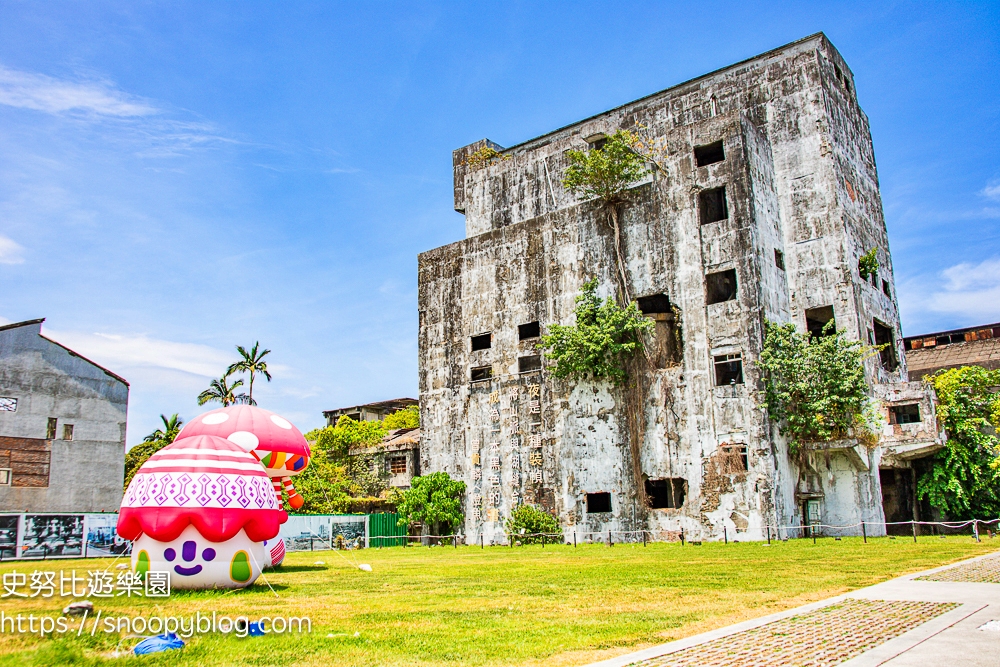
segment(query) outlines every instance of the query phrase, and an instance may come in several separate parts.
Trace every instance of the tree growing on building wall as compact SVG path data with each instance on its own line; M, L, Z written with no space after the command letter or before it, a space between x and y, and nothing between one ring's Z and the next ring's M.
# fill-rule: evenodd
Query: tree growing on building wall
M398 504L397 511L400 516L398 525L405 526L420 522L427 526L435 536L453 532L463 524L462 499L467 488L464 482L452 479L446 472L436 472L428 475L414 477L411 481L411 488L402 493L402 499Z
M1000 442L996 430L1000 425L1000 370L987 370L977 365L938 371L927 380L935 387L938 399L937 416L947 432L946 446L933 456L931 467L918 480L917 492L920 499L926 499L950 519L995 518L1000 516Z
M635 301L623 308L611 297L602 300L596 295L597 278L584 283L582 291L576 298L574 325L549 325L549 333L541 338L540 348L546 351L544 356L556 362L553 373L558 378L607 379L620 386L627 378L627 359L643 351L642 333L653 330L655 323L640 312Z
M859 341L846 339L843 332L833 332L831 320L824 329L824 335L819 338L797 332L794 324L767 323L764 345L758 364L764 379L766 408L771 419L779 423L780 430L787 437L790 453L795 454L807 443L853 437L870 444L876 441L880 418L870 397L864 366L865 360L878 353L879 348L868 346Z
M622 302L631 302L628 277L624 262L620 224L620 206L626 202L629 187L649 174L645 158L633 149L637 144L635 135L626 130L619 130L606 139L602 147L585 151L571 150L565 153L570 163L565 172L562 183L567 190L584 199L598 199L605 210L614 233L614 243Z

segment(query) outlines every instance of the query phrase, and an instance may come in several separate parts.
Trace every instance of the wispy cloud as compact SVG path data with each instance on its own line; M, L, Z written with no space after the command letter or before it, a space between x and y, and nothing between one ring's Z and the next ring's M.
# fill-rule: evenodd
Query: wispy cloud
M23 247L16 242L4 236L0 235L0 264L20 264L24 262L23 253Z
M981 195L993 200L1000 200L1000 181L991 181L980 193Z
M900 287L900 299L902 307L919 320L927 319L929 313L947 314L969 325L1000 321L1000 257L992 257L978 263L962 262L940 272L933 284L929 278L908 281Z
M204 345L171 341L150 337L144 334L131 335L69 331L55 331L46 329L44 334L119 374L125 375L124 369L157 369L206 378L218 377L234 359L234 353Z
M158 109L147 101L125 93L106 81L75 81L55 78L40 74L15 70L0 66L0 104L13 107L34 110L52 114L62 114L71 113L124 118L147 116L159 113Z

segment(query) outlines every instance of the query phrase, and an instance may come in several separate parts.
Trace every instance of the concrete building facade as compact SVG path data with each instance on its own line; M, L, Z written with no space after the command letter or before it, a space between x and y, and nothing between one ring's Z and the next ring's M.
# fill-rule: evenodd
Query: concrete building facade
M115 512L122 499L127 409L129 385L125 380L41 334L42 319L0 326L0 511L55 512Z
M466 534L503 542L503 521L522 501L537 504L558 515L565 530L584 534L644 530L667 536L684 532L693 539L764 539L770 525L882 523L881 448L849 440L818 444L800 456L790 456L784 439L762 408L762 383L757 367L766 321L794 322L800 331L820 329L830 318L848 337L889 346L867 369L872 386L893 386L907 378L891 262L868 120L858 105L851 70L824 35L818 34L507 149L485 139L453 153L455 208L466 216L466 239L419 256L421 469L446 471L468 483ZM575 299L585 281L596 276L602 296L618 293L615 242L605 211L596 201L581 201L561 186L569 149L593 150L618 129L634 131L658 148L649 176L631 187L629 201L621 209L621 244L629 292L656 323L649 367L642 373L642 434L632 439L622 390L607 383L562 381L551 376L536 346L550 323L573 324ZM863 279L858 259L874 247L881 270Z

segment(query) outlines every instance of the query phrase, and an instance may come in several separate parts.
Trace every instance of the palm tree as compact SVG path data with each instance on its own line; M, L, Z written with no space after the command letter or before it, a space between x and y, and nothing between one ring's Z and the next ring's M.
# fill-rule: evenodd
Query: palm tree
M200 393L198 397L198 404L203 405L206 403L216 401L222 403L224 407L236 404L245 403L254 404L250 398L245 394L236 394L234 391L243 385L243 380L238 380L230 386L227 382L230 375L228 373L221 378L217 379L211 381L209 388Z
M246 402L252 405L257 405L252 396L255 374L260 373L270 382L271 376L267 368L267 363L262 359L271 352L266 349L258 352L259 344L258 340L249 351L242 346L237 346L237 350L243 359L229 366L226 373L227 376L235 373L248 372L250 377L249 388L249 395Z
M183 421L176 412L169 419L165 415L161 414L161 419L163 423L163 428L155 430L144 438L144 442L164 441L167 445L173 442L180 429L183 424Z

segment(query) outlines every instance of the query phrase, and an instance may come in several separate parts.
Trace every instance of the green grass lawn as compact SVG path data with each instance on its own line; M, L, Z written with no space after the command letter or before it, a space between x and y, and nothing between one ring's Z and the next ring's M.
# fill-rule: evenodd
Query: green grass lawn
M671 544L559 547L486 548L399 548L353 552L291 553L281 569L266 575L277 595L261 579L247 590L231 592L175 592L168 600L134 599L95 600L95 609L106 615L178 616L202 612L257 617L263 615L310 616L312 633L242 639L218 634L192 637L184 649L141 658L109 658L118 645L127 650L138 641L98 631L94 637L72 633L57 639L10 633L0 635L0 665L141 663L151 665L468 665L581 664L795 606L911 572L986 553L1000 547L1000 541L977 544L968 537L922 538L917 545L905 538L862 541L858 539L777 542L769 547L756 543L687 545ZM2 563L0 571L86 571L110 566L111 560ZM70 598L0 599L0 612L56 615ZM372 565L370 574L354 567L360 562Z

